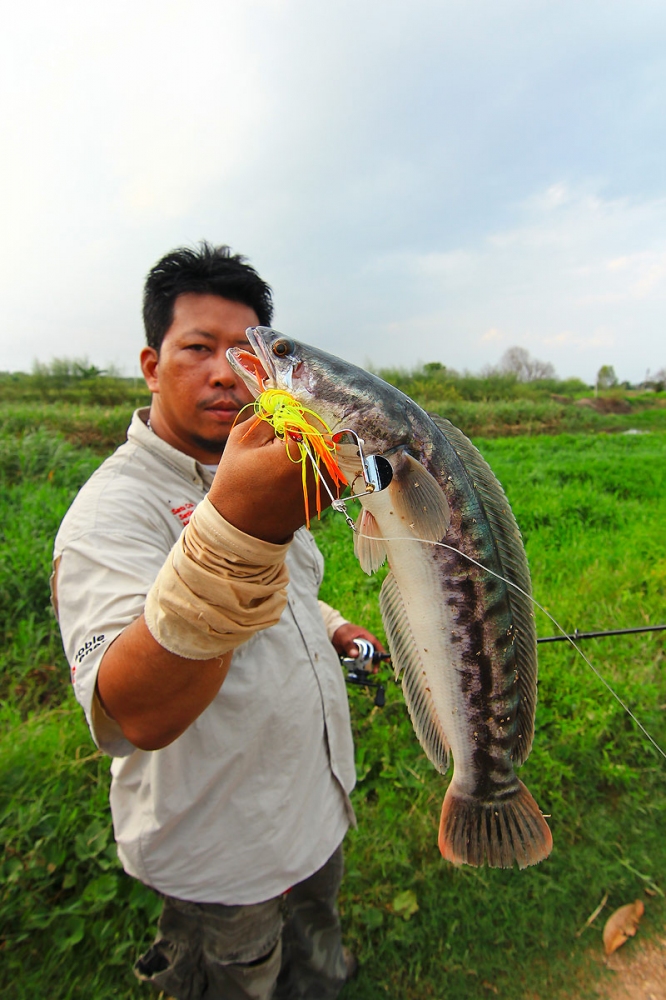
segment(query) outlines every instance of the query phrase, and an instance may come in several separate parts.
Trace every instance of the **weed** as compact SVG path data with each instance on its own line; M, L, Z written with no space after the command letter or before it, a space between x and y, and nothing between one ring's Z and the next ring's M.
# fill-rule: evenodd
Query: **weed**
M535 746L520 774L550 819L556 847L547 862L523 872L457 869L442 862L435 841L446 780L432 770L416 742L400 692L386 668L387 705L379 710L363 691L350 690L356 742L358 782L353 799L360 825L346 840L347 871L341 903L346 938L361 959L361 975L345 989L348 1000L388 996L418 1000L571 995L584 972L588 943L600 940L599 922L577 939L576 933L607 891L610 908L642 895L647 902L646 929L663 920L666 871L664 765L574 651L558 645L540 648L540 688ZM119 415L53 405L46 432L32 433L28 411L6 419L0 436L1 528L0 589L2 708L0 715L0 813L4 842L0 896L1 991L15 1000L44 995L57 1000L131 998L145 995L128 970L154 928L157 907L153 893L123 875L113 849L108 806L108 761L96 752L71 693L48 597L50 551L57 526L74 493L100 460L92 451L72 446L72 429L99 421L108 429ZM525 537L536 597L570 630L662 622L666 577L666 434L642 435L576 435L483 439L479 444L507 490ZM586 652L663 746L666 742L665 636L657 634L589 642ZM343 519L328 511L314 531L328 562L322 597L381 635L377 596L383 574L365 578L354 559L351 535ZM550 623L538 617L540 634L552 632Z
M0 434L13 436L32 433L36 427L62 435L68 442L77 446L91 449L104 456L124 442L134 406L125 404L107 406L95 405L87 406L80 403L65 403L57 401L47 404L40 401L32 404L0 404ZM144 406L148 401L143 398Z
M147 929L155 922L160 904L154 893L123 874L116 856L108 810L108 760L93 749L81 712L70 695L61 709L37 713L23 723L17 713L5 708L2 714L3 735L0 739L0 813L3 828L2 891L0 898L0 935L3 958L0 970L1 994L19 1000L34 996L111 998L136 995L131 969L133 955L148 941Z
M74 447L59 435L41 430L23 435L0 434L0 628L3 640L0 650L0 698L20 706L24 715L34 708L59 702L68 686L68 672L64 662L57 626L50 607L49 580L54 536L61 520L76 492L92 473L100 460L91 453Z

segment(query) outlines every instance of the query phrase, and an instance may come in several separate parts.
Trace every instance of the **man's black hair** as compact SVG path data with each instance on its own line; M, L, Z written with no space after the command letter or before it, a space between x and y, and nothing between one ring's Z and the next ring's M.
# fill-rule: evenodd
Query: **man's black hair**
M246 305L254 310L261 326L270 326L273 314L272 293L270 288L241 254L233 254L227 245L214 246L204 240L195 249L184 247L173 250L160 259L149 272L144 288L143 315L147 344L159 351L164 337L173 322L174 303L178 296L185 293L212 294Z

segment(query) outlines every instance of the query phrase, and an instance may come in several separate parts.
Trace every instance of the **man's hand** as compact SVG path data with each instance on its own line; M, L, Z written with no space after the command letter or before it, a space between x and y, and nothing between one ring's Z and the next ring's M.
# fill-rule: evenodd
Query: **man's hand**
M264 420L254 425L251 419L236 426L230 434L208 497L220 514L230 523L245 533L269 542L281 544L289 540L295 531L306 523L300 457L296 444L290 442L290 455L287 454L284 440L276 438L272 427ZM313 472L309 467L307 476L308 496L315 498L315 484ZM332 502L323 488L320 495L323 508Z
M343 656L355 658L359 656L359 650L355 643L356 638L364 639L371 643L377 652L386 653L385 648L379 639L363 627L350 623L346 623L338 628L332 636L331 641L339 656Z

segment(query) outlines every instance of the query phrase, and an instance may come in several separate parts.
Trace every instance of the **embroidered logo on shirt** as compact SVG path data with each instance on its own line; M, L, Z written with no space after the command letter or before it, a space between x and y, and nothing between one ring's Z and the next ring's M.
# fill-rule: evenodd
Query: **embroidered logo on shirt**
M74 659L80 665L84 659L88 654L97 649L106 642L104 633L99 635L93 635L76 653ZM72 672L74 673L75 668L72 668Z
M185 527L188 524L196 504L189 502L171 508L171 513L175 515L180 520Z

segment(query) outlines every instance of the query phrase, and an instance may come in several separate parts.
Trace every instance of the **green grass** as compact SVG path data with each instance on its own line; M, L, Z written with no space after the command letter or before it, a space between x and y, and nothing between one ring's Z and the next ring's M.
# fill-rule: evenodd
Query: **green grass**
M130 969L139 948L145 945L160 908L155 895L122 872L117 859L108 810L108 761L92 746L84 718L69 694L61 708L32 715L25 721L6 708L2 715L3 731L0 740L1 814L5 847L2 872L2 922L4 941L0 987L4 997L115 997L130 994L122 988L132 989Z
M60 359L49 365L36 365L38 370L30 374L19 372L0 372L0 397L4 403L18 405L27 403L40 404L47 402L59 404L66 403L81 406L113 406L124 405L132 407L143 405L148 395L143 379L118 377L113 375L104 375L94 366L88 365L85 360L77 362Z
M359 782L353 798L360 825L347 839L347 870L341 902L346 938L362 960L361 974L344 992L348 1000L452 998L465 1000L593 996L591 980L607 973L588 956L600 947L600 928L611 909L640 896L648 908L640 934L664 927L666 875L666 765L573 649L560 644L540 648L540 694L534 750L520 774L550 819L555 845L551 859L526 872L455 869L442 861L435 843L445 782L429 765L415 741L399 689L386 674L387 706L378 710L367 693L351 690ZM114 854L107 801L108 761L96 753L70 689L47 594L50 552L55 529L74 493L99 461L98 455L46 430L25 434L26 423L6 421L0 437L0 606L1 650L0 810L4 842L0 896L0 990L5 997L106 1000L146 996L129 971L134 956L152 935L156 915L153 895L123 875ZM568 630L663 622L666 579L666 433L482 439L477 442L507 489L525 536L536 596ZM583 649L661 744L666 745L665 636L656 634L588 642ZM351 533L342 518L329 512L315 531L328 563L322 597L381 634L377 597L381 579L364 577L353 556ZM593 929L575 937L606 891L610 902ZM538 613L539 634L553 634L553 625Z
M442 401L435 399L418 400L426 409L449 419L471 437L522 436L540 434L619 432L630 430L666 431L666 407L652 396L647 406L645 400L633 400L628 403L630 408L627 413L598 412L590 407L577 406L546 399L520 399L477 401Z
M400 695L392 688L386 710L372 709L370 700L355 695L359 784L354 798L360 826L350 837L349 870L343 903L348 935L362 957L364 973L345 995L363 1000L380 994L409 997L489 997L494 986L502 997L568 995L589 961L588 944L599 948L599 929L574 937L607 891L610 909L641 895L648 907L648 926L657 927L666 915L661 892L666 880L666 762L660 758L580 657L571 648L559 644L540 648L540 692L535 747L520 775L551 819L555 848L549 861L523 872L456 870L442 863L435 842L445 784L419 753ZM537 597L566 628L597 629L666 622L663 601L666 567L666 435L564 437L479 441L479 445L505 485L525 535ZM666 748L666 684L663 634L587 642L585 652L662 745ZM329 515L317 537L328 558L324 597L378 628L376 581L357 576L347 527ZM409 890L420 908L408 921L395 913L396 896ZM554 634L554 626L537 614L540 635Z
M8 434L0 435L0 631L2 638L0 649L0 702L18 706L23 715L35 708L58 703L68 687L67 672L57 629L50 608L49 575L54 538L61 520L76 492L99 464L100 458L88 450L76 448L58 435L41 430L16 437Z
M448 418L471 437L521 436L539 434L619 432L631 429L638 430L666 431L666 393L611 390L592 402L609 412L574 404L586 387L574 380L563 383L520 383L509 377L460 377L455 384L455 392L447 381L435 377L421 378L415 373L382 372L427 409ZM47 390L33 388L34 376L21 376L18 382L6 382L14 377L0 373L0 433L15 434L29 432L37 426L61 433L72 443L106 454L124 441L127 426L134 408L150 404L150 394L131 380L78 380L65 388L50 384ZM618 406L627 412L613 412Z
M92 449L104 456L124 442L135 405L127 403L108 406L55 401L51 403L27 403L13 404L0 402L0 434L13 437L32 433L36 427L63 435L71 444ZM149 405L150 399L146 393L137 401L136 406Z

